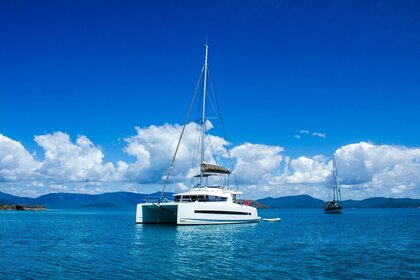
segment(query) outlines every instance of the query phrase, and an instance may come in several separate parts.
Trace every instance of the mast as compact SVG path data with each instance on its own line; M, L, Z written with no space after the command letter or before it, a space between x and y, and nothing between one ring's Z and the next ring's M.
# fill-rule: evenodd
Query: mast
M340 184L339 185L338 174L336 164L335 155L333 155L333 187L334 201L335 201L337 197L337 201L340 202L341 202Z
M201 123L202 123L201 134L201 147L200 168L200 186L203 187L204 183L203 171L201 169L201 165L202 165L204 161L205 147L205 118L206 98L207 82L208 62L208 47L207 43L203 46L205 46L205 56L204 71L203 92L202 116Z

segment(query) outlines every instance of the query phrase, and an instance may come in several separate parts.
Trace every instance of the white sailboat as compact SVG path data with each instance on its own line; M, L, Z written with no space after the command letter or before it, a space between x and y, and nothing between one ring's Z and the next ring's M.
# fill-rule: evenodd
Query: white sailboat
M333 164L332 179L333 199L332 201L328 201L324 203L324 212L327 213L337 214L342 213L343 207L342 208L341 190L336 166L335 155L333 155Z
M219 165L205 162L206 138L206 122L210 119L206 115L207 81L208 73L208 45L205 43L205 60L202 71L203 83L203 90L200 121L201 128L200 133L200 150L199 175L194 176L198 183L193 182L190 190L182 193L178 193L174 195L174 201L167 201L164 197L164 192L170 176L185 129L187 123L189 118L196 94L195 93L185 122L171 163L166 178L160 199L157 203L143 203L137 204L136 219L136 223L140 223L145 224L150 223L154 224L167 223L183 225L223 224L259 222L261 219L258 215L256 208L238 202L236 197L242 193L228 188L231 170ZM216 185L210 178L218 178Z

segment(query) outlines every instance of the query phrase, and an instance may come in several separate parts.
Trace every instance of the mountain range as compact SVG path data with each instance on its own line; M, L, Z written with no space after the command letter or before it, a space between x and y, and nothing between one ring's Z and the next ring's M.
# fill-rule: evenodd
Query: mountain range
M0 192L0 204L42 205L50 209L98 208L132 209L137 205L135 204L151 200L156 202L159 197L161 192L146 194L127 192L118 192L98 194L94 195L90 194L64 193L51 193L36 198L20 197ZM278 208L282 209L305 208L322 208L324 201L312 197L308 195L299 195L295 196L288 196L276 198L269 197L253 201L249 204L262 208ZM362 200L347 200L342 202L345 208L401 208L420 207L420 199L375 197ZM165 193L166 197L172 198L173 193Z
M13 204L36 205L42 205L50 209L63 209L86 208L135 208L136 204L143 202L148 199L153 199L155 202L159 197L161 193L145 194L126 192L118 192L98 194L95 195L91 194L63 193L52 193L40 196L36 198L32 198L15 196L1 192L0 193L0 204ZM166 196L172 197L172 193L166 193Z
M394 198L376 197L359 200L346 200L342 202L344 208L413 208L420 207L420 199L402 198ZM298 195L296 196L288 196L276 198L269 197L262 199L258 200L259 203L273 207L278 208L288 209L295 208L323 208L324 201L312 197L308 195Z

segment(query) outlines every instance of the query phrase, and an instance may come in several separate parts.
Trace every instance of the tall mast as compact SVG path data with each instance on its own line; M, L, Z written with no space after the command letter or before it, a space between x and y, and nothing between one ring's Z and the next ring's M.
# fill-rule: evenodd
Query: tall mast
M337 183L336 170L335 155L333 155L333 175L332 173L333 179L333 201L337 200L336 199Z
M335 155L333 155L333 187L334 201L335 201L337 197L337 199L340 203L341 202L341 198L340 185L338 177L338 174L336 164Z
M206 98L206 92L207 88L206 84L207 82L208 62L208 47L207 43L203 46L205 46L205 55L204 72L203 93L202 115L201 124L202 122L201 141L201 148L200 169L200 186L203 186L203 173L201 170L201 165L204 161L204 157L205 149L204 144L205 146L205 118Z

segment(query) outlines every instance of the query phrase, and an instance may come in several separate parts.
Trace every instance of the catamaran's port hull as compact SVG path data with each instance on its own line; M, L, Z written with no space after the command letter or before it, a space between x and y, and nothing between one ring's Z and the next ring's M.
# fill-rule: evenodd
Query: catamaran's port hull
M198 202L194 202L190 203L163 203L159 204L149 203L138 204L136 214L136 223L141 224L166 224L189 225L231 224L240 223L252 223L259 222L261 218L257 214L257 210L253 207L231 203L227 204L225 203L211 202L213 203L206 202L202 203Z

